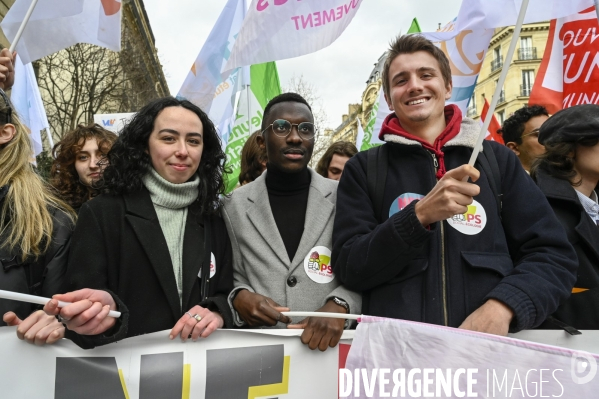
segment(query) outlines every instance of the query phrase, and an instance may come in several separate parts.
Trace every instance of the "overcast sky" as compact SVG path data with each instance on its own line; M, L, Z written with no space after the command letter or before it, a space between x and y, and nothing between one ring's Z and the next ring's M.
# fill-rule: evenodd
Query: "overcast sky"
M315 53L292 59L277 61L278 69L282 86L286 86L292 77L301 75L317 89L328 117L330 128L336 128L341 122L342 114L347 113L348 103L359 103L371 70L394 36L407 30L413 18L417 18L423 31L436 30L440 22L443 26L457 15L462 0L364 0L354 19L339 39L330 46ZM177 93L227 0L143 0L155 38L159 56L172 96Z

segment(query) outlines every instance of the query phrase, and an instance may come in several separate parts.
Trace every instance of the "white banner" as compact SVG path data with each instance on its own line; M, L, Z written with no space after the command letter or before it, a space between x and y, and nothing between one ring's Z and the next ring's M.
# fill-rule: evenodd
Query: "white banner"
M37 4L18 44L16 50L22 59L24 64L31 62L78 43L87 43L97 45L115 51L119 51L121 47L121 19L122 9L121 0L41 0ZM0 24L3 31L8 40L12 43L30 5L33 0L16 0Z
M116 113L112 114L94 114L94 123L99 125L105 129L113 132L118 134L122 129L133 117L136 113Z
M387 320L393 326L364 322L357 331L344 331L340 345L325 352L312 351L299 340L300 330L218 330L208 338L183 343L178 339L170 341L166 331L135 337L91 350L82 350L67 339L45 347L38 347L17 339L14 327L0 327L0 380L3 398L68 399L115 399L194 398L217 399L258 398L301 399L331 399L337 397L338 383L347 384L347 371L371 366L423 370L427 367L465 369L460 379L466 381L467 369L477 367L482 363L493 366L500 384L506 371L502 390L495 384L495 394L477 396L491 398L549 397L561 393L549 390L549 384L563 383L563 399L594 398L594 394L574 395L564 383L570 378L571 363L578 378L588 378L593 370L592 362L598 358L595 354L587 358L582 351L599 353L599 331L584 331L580 336L571 336L560 330L537 330L521 332L515 336L532 342L478 334L460 330L417 323ZM549 373L541 370L555 370L558 364L547 359L548 354L566 360L564 372ZM529 396L518 396L516 373L523 385L528 377ZM596 389L599 378L592 375L590 382L579 386ZM481 385L487 373L481 369L475 377ZM587 367L573 355L581 354L587 362ZM338 381L339 369L343 369L344 380ZM506 388L515 391L513 396L505 395ZM377 389L370 397L382 397ZM364 372L367 377L372 376L372 368ZM545 344L562 346L574 350L552 347ZM536 381L537 396L531 395ZM534 372L523 373L530 366ZM426 397L422 394L403 397ZM385 357L379 357L384 349Z
M224 74L238 67L291 58L315 52L332 44L342 33L352 20L361 5L362 0L304 0L300 1L276 0L253 0L235 43L227 64L223 69Z
M206 339L184 343L177 339L170 342L167 331L140 336L91 350L82 350L67 340L42 348L18 340L14 328L3 326L0 330L0 380L2 384L1 398L69 399L93 398L112 399L152 399L177 398L234 399L249 398L330 399L336 397L340 347L330 348L323 353L318 350L312 351L299 341L298 330L271 331L266 332L237 330L219 330Z

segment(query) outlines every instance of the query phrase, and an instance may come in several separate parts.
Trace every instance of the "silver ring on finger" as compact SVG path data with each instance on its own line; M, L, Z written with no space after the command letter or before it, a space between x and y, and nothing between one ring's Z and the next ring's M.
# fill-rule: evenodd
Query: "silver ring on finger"
M189 316L191 318L193 318L193 315L188 312L185 312L185 314Z
M200 315L196 314L192 316L194 317L192 318L197 319L195 320L199 323L202 319L202 317Z

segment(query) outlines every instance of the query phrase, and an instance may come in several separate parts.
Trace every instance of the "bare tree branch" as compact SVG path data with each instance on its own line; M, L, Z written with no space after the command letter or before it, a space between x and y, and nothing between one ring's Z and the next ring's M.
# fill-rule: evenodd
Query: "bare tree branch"
M322 150L330 145L330 140L325 134L326 127L325 126L328 122L328 117L317 88L312 84L305 80L303 74L298 77L294 76L291 78L286 86L282 88L282 92L294 92L302 96L311 106L314 117L316 132L313 154L319 154ZM312 158L309 165L315 166L319 159Z
M147 56L140 38L124 27L122 41L123 47L120 53L89 44L78 44L43 58L37 62L38 70L38 81L52 133L58 139L81 123L91 123L95 114L104 113L134 112L159 95L146 66L151 64L152 60L144 60Z

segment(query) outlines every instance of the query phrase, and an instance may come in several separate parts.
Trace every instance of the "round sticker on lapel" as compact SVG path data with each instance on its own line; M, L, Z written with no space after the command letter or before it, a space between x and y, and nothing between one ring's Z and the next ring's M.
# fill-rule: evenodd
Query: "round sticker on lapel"
M331 251L327 248L323 246L319 246L312 248L304 260L304 269L309 278L317 283L323 284L330 283L334 278L334 274L332 270L332 266L330 265Z
M396 213L397 213L409 205L412 201L417 200L424 198L424 196L419 194L411 193L404 193L395 200L392 203L389 210L389 217Z
M474 200L472 204L467 207L468 208L467 212L463 214L459 214L447 219L448 224L460 232L467 235L475 235L480 233L486 225L487 221L487 216L485 210L481 204Z
M216 266L215 257L213 253L211 251L210 269L210 273L209 278L211 278L215 275L216 271ZM198 277L201 278L201 268L198 274Z

